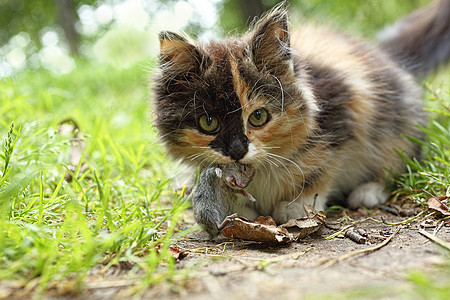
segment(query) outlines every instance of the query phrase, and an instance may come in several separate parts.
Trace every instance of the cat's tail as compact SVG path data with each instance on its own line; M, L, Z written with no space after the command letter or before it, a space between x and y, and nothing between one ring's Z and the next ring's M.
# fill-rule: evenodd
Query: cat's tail
M450 0L439 0L433 2L428 6L413 12L398 21L393 25L386 28L381 31L378 36L382 48L388 52L399 64L400 66L414 74L417 78L421 79L440 65L450 59Z

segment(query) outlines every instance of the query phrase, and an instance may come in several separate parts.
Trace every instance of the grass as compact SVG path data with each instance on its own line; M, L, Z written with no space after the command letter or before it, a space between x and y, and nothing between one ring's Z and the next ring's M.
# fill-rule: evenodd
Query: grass
M119 71L80 62L78 69L68 76L53 77L44 71L19 74L14 80L6 79L0 82L0 133L3 152L0 156L0 281L11 280L19 282L24 286L37 284L37 292L41 293L64 281L71 281L78 288L88 272L99 263L107 267L122 261L130 262L133 266L130 274L140 272L141 284L148 285L169 277L173 270L173 262L168 247L176 229L179 215L185 206L182 195L174 193L169 186L170 166L161 147L155 142L156 134L149 122L145 71L142 65ZM73 134L58 133L59 123L69 118L77 121L86 143L82 161L72 170L70 159ZM72 173L73 181L65 180L66 173ZM83 162L88 168L83 172L79 172ZM166 266L163 271L155 269L162 264Z
M423 156L422 160L404 158L407 165L408 171L397 179L398 189L395 191L396 197L403 197L409 195L413 196L416 200L425 206L430 194L439 197L450 196L450 149L449 145L450 137L450 87L445 87L435 90L429 82L425 84L426 90L427 106L426 110L429 111L429 126L421 129L427 134L427 140L422 142Z

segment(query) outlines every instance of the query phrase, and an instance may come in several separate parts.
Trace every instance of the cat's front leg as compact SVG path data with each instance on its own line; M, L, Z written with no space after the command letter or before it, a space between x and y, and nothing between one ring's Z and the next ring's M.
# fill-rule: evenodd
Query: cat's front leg
M277 224L282 224L287 222L288 220L300 218L306 216L306 213L304 209L304 205L313 206L316 211L324 211L326 205L327 197L322 195L302 197L294 201L282 201L278 203L273 212L272 215Z
M367 182L362 184L358 186L352 191L347 200L348 203L351 208L356 208L360 206L363 206L371 208L381 204L385 203L389 197L389 193L386 189L386 185L381 181L377 182L373 181L374 182Z

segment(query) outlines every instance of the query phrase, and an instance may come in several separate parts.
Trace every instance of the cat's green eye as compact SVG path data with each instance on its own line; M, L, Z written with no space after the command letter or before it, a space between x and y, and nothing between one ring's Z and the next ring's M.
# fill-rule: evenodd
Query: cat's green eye
M207 115L202 115L199 119L198 123L201 131L205 132L203 133L211 134L216 133L219 129L219 123L217 119L217 118Z
M250 115L250 116L248 120L251 126L256 127L261 127L265 125L269 120L269 115L267 111L265 109L261 108L256 110Z

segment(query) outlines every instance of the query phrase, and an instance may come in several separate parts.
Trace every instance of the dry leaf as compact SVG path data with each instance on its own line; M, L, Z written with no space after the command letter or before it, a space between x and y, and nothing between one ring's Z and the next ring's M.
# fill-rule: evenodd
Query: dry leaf
M287 222L279 226L285 228L294 236L294 240L302 239L316 231L325 223L326 219L324 212L320 211L316 211L311 207L304 205L305 212L308 213L306 217L295 219L291 219Z
M443 197L439 198L431 197L427 202L429 208L439 212L445 215L450 215L450 213L449 209L447 205L449 197Z
M248 240L257 242L268 243L274 243L279 244L292 242L292 237L286 229L281 227L277 227L275 222L270 216L264 217L260 216L255 222L242 217L238 217L234 218L234 224L223 229L222 234L228 238Z
M274 220L271 216L261 216L257 218L255 222L258 223L265 225L268 225L277 226L275 221Z
M187 252L182 250L177 247L173 246L170 246L169 249L170 252L173 258L174 258L178 261L186 257L188 254Z
M177 247L173 246L169 246L169 252L171 255L177 262L182 259L186 257L188 254L187 252L182 250ZM158 245L156 247L157 252L160 253L161 251L161 247L162 246Z

